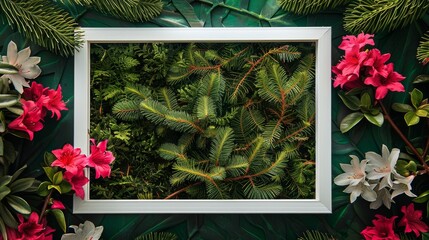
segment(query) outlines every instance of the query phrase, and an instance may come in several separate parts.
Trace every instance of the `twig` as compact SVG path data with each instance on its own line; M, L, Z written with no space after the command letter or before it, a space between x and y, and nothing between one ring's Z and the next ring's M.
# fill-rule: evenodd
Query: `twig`
M200 185L203 182L197 182L193 184L192 184L177 191L171 194L164 198L165 199L170 199L179 194L187 190L192 187Z
M48 205L49 202L52 194L53 193L53 189L50 189L50 190L47 196L46 196L42 210L40 214L40 218L39 219L38 224L41 224L43 218L46 214L46 212Z

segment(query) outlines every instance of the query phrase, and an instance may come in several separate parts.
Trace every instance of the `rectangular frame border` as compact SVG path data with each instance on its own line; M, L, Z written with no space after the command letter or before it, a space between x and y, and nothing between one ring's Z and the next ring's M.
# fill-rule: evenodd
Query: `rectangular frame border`
M84 186L85 196L83 200L75 196L73 200L73 213L79 214L84 213L187 213L332 213L331 148L331 27L285 27L263 28L256 28L81 28L85 33L83 47L75 51L74 66L74 146L81 149L83 154L89 154L90 104L90 91L89 87L90 71L90 43L107 43L180 42L315 42L316 48L315 86L316 90L316 135L315 139L316 147L316 186L315 199L284 199L262 200L142 200L90 200L89 195L89 183ZM89 176L89 170L85 169L85 175Z

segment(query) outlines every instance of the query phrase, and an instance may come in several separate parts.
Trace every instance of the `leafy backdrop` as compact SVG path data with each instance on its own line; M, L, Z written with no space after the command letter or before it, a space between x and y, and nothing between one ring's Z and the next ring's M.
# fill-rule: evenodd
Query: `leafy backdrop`
M69 224L77 224L87 219L93 221L96 225L104 225L103 239L131 239L141 234L157 231L175 232L181 239L295 239L308 229L315 229L327 232L341 239L360 239L359 233L365 226L369 225L374 213L369 211L368 202L358 200L353 204L349 204L349 196L341 192L342 188L333 186L333 214L313 215L285 214L141 214L115 215L70 215L72 209L71 198L67 199L69 213L66 217ZM335 49L345 32L342 25L344 9L340 7L333 10L325 10L317 14L297 15L282 10L275 0L262 1L258 0L166 0L161 15L147 23L134 23L104 15L91 8L69 4L64 5L81 27L242 27L331 26L333 47L332 64L336 64L341 53ZM19 49L30 44L33 54L41 57L42 76L37 80L50 88L62 84L64 99L68 101L69 111L64 113L63 117L59 123L47 120L45 129L36 135L36 141L23 143L16 148L21 149L17 165L27 162L29 166L27 175L37 176L42 174L40 166L44 152L61 147L66 143L73 142L73 57L62 57L26 41L20 34L9 27L3 13L0 28L0 43L1 55L5 55L7 43L11 40L16 42ZM376 35L377 47L383 52L390 52L397 71L406 76L405 85L409 85L417 75L429 73L429 66L423 67L416 59L416 53L419 41L429 27L429 15L427 14L418 21L389 33L383 32ZM368 127L359 134L342 135L338 129L339 120L344 114L344 110L334 92L332 99L332 127L333 147L332 158L333 176L340 174L339 163L349 163L349 154L361 155L367 151L380 152L381 143L389 144L396 141L394 136L387 135L384 128ZM405 101L404 95L393 95L397 102ZM399 212L397 205L392 205L391 213Z

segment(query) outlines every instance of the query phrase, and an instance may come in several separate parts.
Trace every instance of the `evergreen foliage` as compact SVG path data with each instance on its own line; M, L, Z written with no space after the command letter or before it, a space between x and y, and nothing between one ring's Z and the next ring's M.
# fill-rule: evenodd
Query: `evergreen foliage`
M417 50L417 59L425 64L427 64L429 61L429 32L427 32L423 37Z
M78 26L74 19L68 13L49 1L43 0L2 0L0 3L0 12L4 14L9 25L33 42L63 56L69 56L74 54L74 50L80 46L82 42L82 31L75 31L75 28Z
M306 230L308 231L304 232L303 236L298 238L298 240L334 240L337 238L334 238L334 237L322 232L316 231Z
M356 34L361 32L372 33L382 31L391 31L397 28L403 27L415 21L424 15L429 8L429 2L426 0L417 0L413 1L405 0L398 0L394 1L388 0L356 0L351 3L345 12L344 25L345 30L349 31Z
M153 233L145 234L141 235L134 239L137 240L176 240L179 238L174 233L164 232L151 232Z
M135 84L132 90L137 97L123 97L112 107L115 117L123 121L139 122L143 120L148 121L164 131L165 140L158 148L157 154L172 164L171 184L175 190L165 198L184 198L235 199L310 198L314 196L314 55L297 46L274 44L266 46L255 44L178 44L173 47L177 51L171 59L165 82L160 79L156 86Z
M161 13L163 5L161 0L92 0L89 4L84 2L90 2L87 0L82 2L84 5L104 14L110 15L132 22L138 22L147 21L157 16Z
M351 1L349 0L317 0L319 1L309 0L300 1L292 0L277 0L278 4L286 11L292 12L298 14L304 15L318 13L316 12L322 11L329 8L335 8L335 7L343 5Z

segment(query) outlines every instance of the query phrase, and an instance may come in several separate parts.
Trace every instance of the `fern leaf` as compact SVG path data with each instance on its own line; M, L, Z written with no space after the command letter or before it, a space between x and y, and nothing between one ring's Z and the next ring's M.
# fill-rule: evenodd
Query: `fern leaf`
M135 101L129 101L125 100L115 104L112 108L112 113L118 118L122 120L129 121L133 121L137 120L141 118L141 111L139 106L139 102Z
M175 160L175 159L187 161L188 160L187 158L177 145L170 143L163 143L158 150L159 156L167 160Z
M3 12L10 26L17 29L22 35L41 46L46 48L53 52L66 57L73 55L75 49L79 48L83 42L82 38L83 32L79 30L75 31L78 25L69 13L58 7L50 1L42 0L15 1L9 0L2 0L0 3L0 12Z
M303 236L298 238L298 240L334 240L336 239L332 236L325 233L313 230L307 230L307 231L303 233Z
M417 50L417 59L423 63L423 64L427 64L429 61L429 30L423 37L421 41Z
M145 86L144 86L140 84L132 84L130 83L126 85L125 90L126 93L130 94L130 98L138 100L145 100L151 97L152 95L151 90Z
M151 232L153 233L145 234L141 235L134 239L137 240L178 240L178 238L176 234L167 232Z
M178 106L177 100L174 93L169 89L165 88L161 88L159 91L159 101L170 110L178 110L179 108L179 104Z
M244 192L248 199L273 199L279 195L282 190L282 186L279 184L275 183L257 186L256 184L252 184L249 180L244 187Z
M211 148L209 156L210 160L215 163L216 166L220 164L223 165L227 162L233 150L234 146L234 133L232 129L230 128L219 128L213 141L212 142Z
M383 31L391 31L397 28L401 28L422 17L429 8L429 2L426 0L416 0L412 1L406 0L397 0L393 1L389 0L357 0L350 4L345 13L344 22L344 29L356 34L361 32L372 33Z
M139 22L151 20L160 14L163 8L163 4L161 0L94 0L86 7L91 7L95 10L104 14L112 15L112 16L132 22Z
M207 96L202 96L198 98L197 102L196 111L195 110L197 118L201 120L204 119L212 119L216 117L216 109L213 102L211 98Z
M351 0L320 0L316 1L312 0L303 0L299 1L293 0L277 0L278 3L285 11L292 12L296 14L304 15L313 14L324 10L330 8L334 8L338 6L343 5L349 2Z

